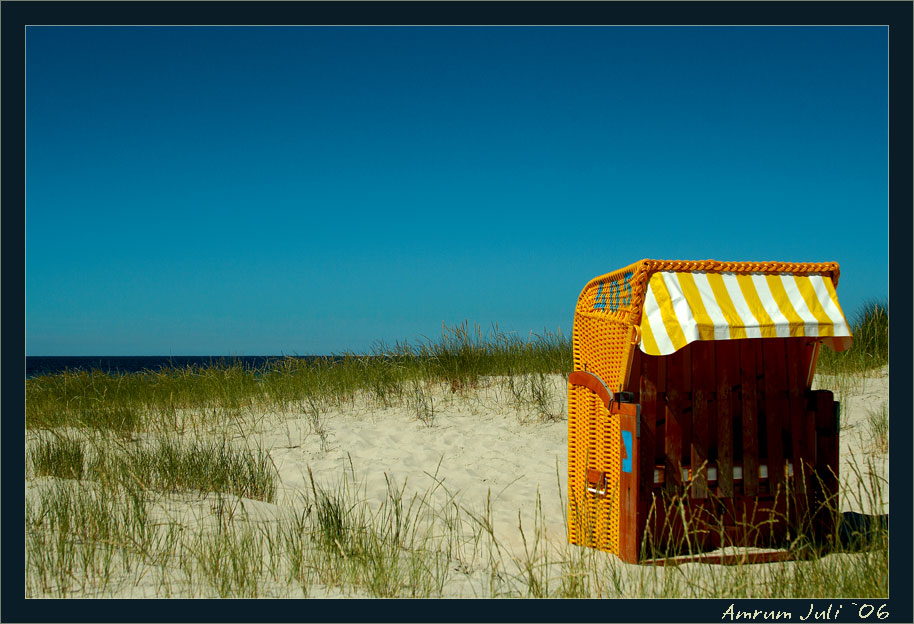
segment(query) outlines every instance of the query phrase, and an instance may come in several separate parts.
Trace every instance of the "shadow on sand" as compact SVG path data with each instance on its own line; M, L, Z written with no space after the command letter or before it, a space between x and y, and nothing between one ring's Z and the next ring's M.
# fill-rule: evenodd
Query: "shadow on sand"
M838 527L838 536L841 547L846 552L859 552L870 548L888 533L889 514L870 515L853 512L843 512L841 516L840 523Z

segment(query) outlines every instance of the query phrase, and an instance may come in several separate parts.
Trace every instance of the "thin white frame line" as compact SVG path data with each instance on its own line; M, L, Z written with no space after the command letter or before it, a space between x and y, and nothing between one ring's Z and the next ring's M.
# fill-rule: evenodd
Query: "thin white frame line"
M392 27L397 28L567 28L776 28L890 28L890 24L26 24L23 28L36 27L58 28L91 27L105 28L113 27L158 28L162 27L193 28L316 28ZM171 0L178 4L181 0Z

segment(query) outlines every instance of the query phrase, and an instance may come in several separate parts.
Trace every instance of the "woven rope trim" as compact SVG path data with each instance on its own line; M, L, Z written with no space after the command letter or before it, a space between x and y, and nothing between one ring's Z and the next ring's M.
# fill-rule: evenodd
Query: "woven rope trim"
M747 262L722 262L713 260L695 261L663 260L646 260L639 262L638 270L632 280L638 287L633 287L633 297L630 322L634 324L640 324L643 300L646 293L647 284L652 274L660 271L685 272L693 272L702 271L720 273L792 273L800 274L819 273L830 274L833 284L837 286L840 269L838 263Z
M839 264L834 262L824 263L755 262L722 262L713 260L693 261L665 260L643 260L640 264L650 272L663 271L686 271L691 272L700 271L746 273L830 273L834 283L837 283L839 272Z

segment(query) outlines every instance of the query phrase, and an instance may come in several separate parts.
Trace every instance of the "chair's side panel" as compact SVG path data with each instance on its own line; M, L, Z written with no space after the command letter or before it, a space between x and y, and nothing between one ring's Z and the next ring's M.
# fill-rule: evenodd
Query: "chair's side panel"
M810 447L809 432L807 426L807 395L805 385L807 372L806 367L806 348L802 339L795 338L785 342L786 352L788 392L788 413L790 421L791 443L791 456L793 464L796 502L795 510L799 518L804 518L806 514L806 488L810 472L814 467L814 463L810 464Z
M643 545L645 530L654 498L654 477L658 435L657 428L658 412L660 408L658 381L658 370L661 358L645 355L639 352L635 359L638 367L631 372L633 377L637 374L638 378L641 415L639 446L639 481L637 532L639 554Z
M765 408L767 461L769 492L781 499L786 495L785 480L784 430L787 413L787 370L785 338L770 338L762 341L762 351L764 363L764 402Z
M708 465L712 458L711 434L716 428L716 407L713 397L716 388L715 351L713 342L697 342L690 345L692 352L692 424L690 458L693 475L691 495L695 499L706 499L708 495Z
M569 386L570 407L569 460L569 483L568 520L570 541L575 544L597 548L619 554L620 503L620 467L622 463L620 421L618 414L611 415L600 397L594 392L582 386Z
M632 403L613 403L610 410L613 420L619 424L621 436L620 454L621 466L619 477L620 496L618 554L625 562L636 563L639 559L640 536L638 531L639 485L640 467L640 440L641 428L638 421L640 415L639 405Z
M594 547L619 554L619 481L621 436L618 416L612 418L598 395L587 388L569 385L569 529L572 543ZM574 330L574 342L577 370L585 370L601 378L611 390L618 391L620 378L626 374L629 354L621 344L627 336L630 345L630 327L618 322L609 322L593 315L576 314Z
M600 547L613 541L608 527L613 526L612 510L617 509L617 504L612 504L619 491L611 482L613 475L606 468L614 463L605 441L609 419L606 407L601 398L594 392L583 386L569 385L569 482L568 521L570 542L581 546ZM615 526L619 523L616 517Z
M590 372L600 377L612 392L618 392L625 386L634 347L633 342L636 335L636 327L622 319L609 317L603 318L595 314L575 313L575 333L573 344L575 357L574 369Z
M734 388L739 382L739 346L737 341L723 341L715 343L717 370L717 469L718 497L731 499L734 495L734 464L735 456L734 433L734 420L739 417L738 403Z
M639 278L643 261L592 280L586 285L579 297L575 311L573 342L574 354L574 370L584 370L598 375L613 393L619 391L625 383L638 330L636 324L640 319L640 309L635 303L643 300L644 280Z
M835 402L832 391L821 390L813 393L814 397L816 436L816 492L818 517L814 528L823 539L834 533L834 521L841 508L838 498L839 444L839 427L838 416L839 404Z
M622 441L619 414L611 415L606 408L600 410L596 435L600 452L598 456L598 463L605 476L606 496L596 498L597 512L597 548L619 555L620 551L621 473L622 455L621 451Z
M621 444L619 416L611 417L602 401L589 389L569 385L569 534L572 543L594 547L619 554L619 531ZM636 286L632 279L637 269L637 264L593 280L586 285L578 300L575 312L573 335L573 366L575 371L586 371L598 376L613 393L618 392L627 381L637 329L631 320Z
M587 461L586 432L588 409L586 398L586 388L568 383L568 509L567 518L570 543L581 545L591 545L592 539L588 538L590 532L590 525L585 504L585 495L586 491L585 478Z
M682 474L683 463L683 446L688 447L691 434L691 350L687 346L666 357L665 428L665 477L664 490L671 495L682 494L684 481Z
M745 496L754 497L758 495L759 483L759 442L757 378L759 373L757 364L759 341L751 339L744 339L739 341L740 345L740 384L742 423L742 472L743 492Z

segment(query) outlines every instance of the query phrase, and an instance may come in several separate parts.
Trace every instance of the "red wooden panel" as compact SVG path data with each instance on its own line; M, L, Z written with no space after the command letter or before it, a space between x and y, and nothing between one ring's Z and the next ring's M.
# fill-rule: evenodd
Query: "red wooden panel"
M619 556L624 562L634 563L638 561L640 538L638 527L638 503L640 456L637 440L637 404L613 404L611 411L619 415L621 428L621 452L622 464L620 472L620 500L619 519L620 527ZM630 436L630 447L625 441L627 436Z
M667 371L668 357L656 357L657 365L657 373L656 380L658 393L664 393L668 390L667 381Z
M657 401L657 417L655 435L655 464L661 464L664 462L665 452L665 422L666 415L665 411L667 384L666 376L667 374L667 357L657 357L656 381Z
M807 409L805 422L806 434L806 445L808 456L808 463L810 467L810 478L814 480L815 471L818 465L817 450L817 433L816 429L817 393L806 391L806 398L807 399L806 406Z
M787 419L787 381L785 339L775 338L761 341L764 364L764 380L767 451L767 461L770 492L775 495L781 485L784 472L784 455L782 447L782 428ZM781 487L781 497L785 493Z
M806 371L803 370L806 350L804 343L806 339L796 338L786 340L786 356L788 383L788 411L790 422L792 445L791 451L794 468L794 476L797 494L797 510L801 517L804 512L803 506L806 489L806 477L808 473L807 463L809 458L807 445L806 412L807 399L805 389L805 383Z
M834 401L832 391L821 390L816 392L817 465L821 475L827 484L836 481L839 467L838 456L838 431L836 411L838 404Z
M709 458L709 444L708 435L713 406L711 402L711 397L716 385L714 342L699 341L692 343L692 417L690 458L693 475L691 497L704 500L708 494L707 465Z
M679 364L677 385L681 391L679 398L680 405L677 411L681 428L681 465L690 466L691 455L692 423L692 364L693 350L691 344L681 349L681 360Z
M758 492L758 433L757 410L757 360L760 339L744 339L739 341L740 345L740 374L742 425L742 440L743 456L742 461L743 491L746 496L756 496Z
M737 341L726 340L714 342L716 354L717 374L717 445L718 491L720 497L730 498L734 495L733 480L733 419L736 415L733 387L739 382L739 346Z
M628 382L622 390L638 393L640 389L641 369L643 365L643 359L646 355L638 348L633 348L628 378Z
M815 396L816 414L815 419L816 426L817 464L816 469L817 503L822 506L817 528L821 536L832 533L834 516L832 512L840 509L837 493L838 483L837 477L838 471L838 434L835 413L835 404L831 391L816 391Z
M653 489L653 478L655 457L657 452L656 445L656 426L658 405L657 386L658 362L661 358L640 354L639 361L640 386L641 424L641 436L638 442L640 455L639 470L639 517L638 522L639 536L643 534Z
M682 481L681 472L682 460L684 411L688 405L687 394L690 379L691 351L686 347L667 357L667 387L665 409L665 491L676 494L681 492Z

